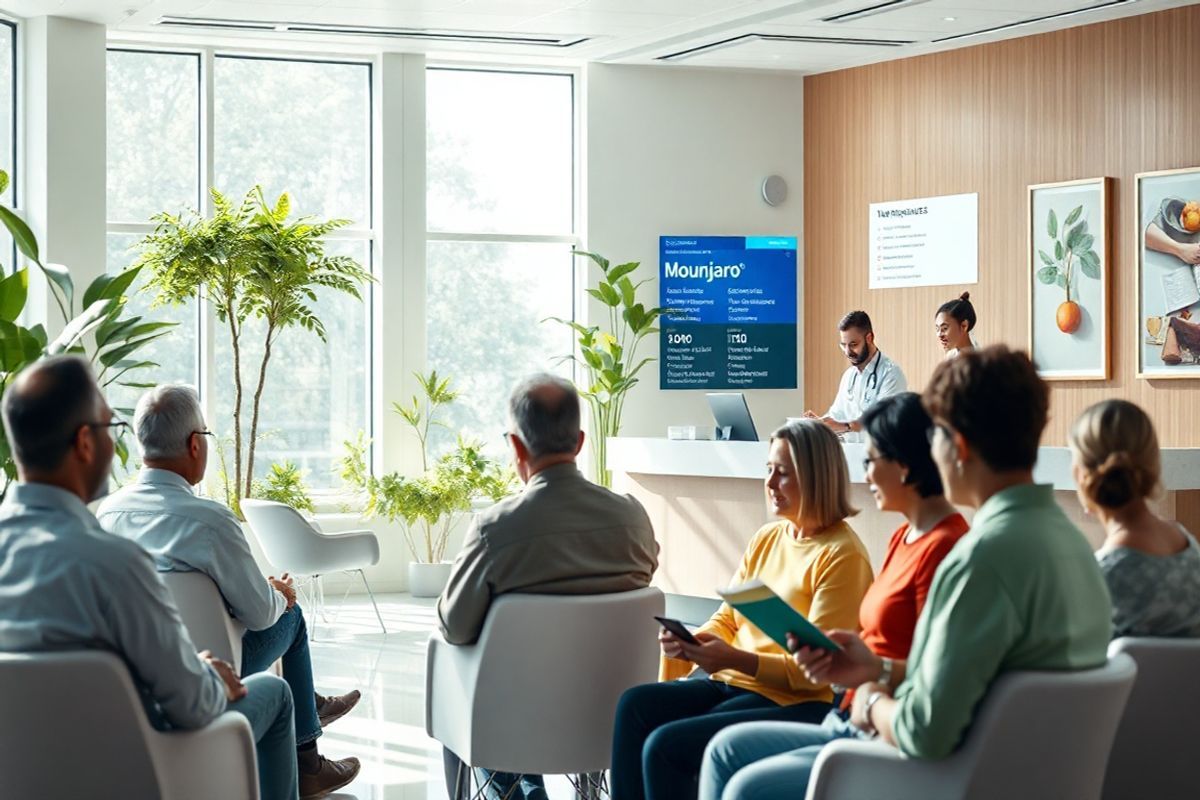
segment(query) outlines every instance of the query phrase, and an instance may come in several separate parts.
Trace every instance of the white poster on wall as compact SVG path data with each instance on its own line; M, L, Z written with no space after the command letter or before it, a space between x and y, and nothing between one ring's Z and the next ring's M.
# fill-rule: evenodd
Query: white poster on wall
M869 204L869 249L870 289L947 285L973 284L978 282L978 194L964 194Z

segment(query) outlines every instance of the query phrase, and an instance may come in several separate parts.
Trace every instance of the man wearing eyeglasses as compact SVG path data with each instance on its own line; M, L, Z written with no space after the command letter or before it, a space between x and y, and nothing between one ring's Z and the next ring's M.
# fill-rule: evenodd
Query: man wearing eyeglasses
M203 728L228 708L243 714L250 721L256 742L260 792L264 800L293 800L298 795L291 693L286 683L272 675L255 675L241 681L230 665L204 652L197 654L167 588L159 581L151 557L136 545L106 534L85 504L105 492L114 449L113 429L121 426L101 394L88 363L74 355L46 359L24 370L4 392L3 422L20 481L8 487L0 512L0 651L19 652L101 648L119 655L130 668L131 676L152 702L148 709L154 726L187 729ZM5 686L5 692L20 692L21 686Z
M810 410L805 412L805 418L819 419L844 440L859 441L862 429L859 421L865 411L880 399L907 391L906 378L898 365L882 353L876 345L871 320L865 311L855 310L845 315L839 323L839 345L850 364L842 376L835 399L823 417Z
M103 502L96 516L104 528L115 535L135 541L152 555L160 572L199 571L215 582L232 616L248 629L243 637L242 675L265 671L277 660L282 659L283 676L293 691L300 798L320 797L352 782L361 768L358 759L329 760L319 754L316 741L324 728L350 711L360 698L358 690L333 698L315 694L306 623L289 576L264 578L255 562L239 520L226 505L195 495L191 487L201 482L206 471L211 433L206 429L198 396L191 386L164 383L141 397L134 414L134 428L144 465L136 480Z

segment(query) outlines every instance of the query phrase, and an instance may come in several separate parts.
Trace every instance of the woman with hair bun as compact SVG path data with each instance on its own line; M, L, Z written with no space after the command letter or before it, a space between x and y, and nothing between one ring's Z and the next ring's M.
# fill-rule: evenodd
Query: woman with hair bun
M942 304L938 309L935 316L935 331L946 358L953 358L961 352L972 349L974 345L970 335L977 322L976 312L970 300L969 292L963 292L959 297Z
M1160 452L1153 425L1141 407L1123 400L1107 400L1087 408L1074 424L1069 436L1075 480L1083 507L1101 521L1107 538L1096 556L1112 597L1114 636L1200 637L1200 545L1179 523L1160 519L1145 502L1158 490L1160 479Z

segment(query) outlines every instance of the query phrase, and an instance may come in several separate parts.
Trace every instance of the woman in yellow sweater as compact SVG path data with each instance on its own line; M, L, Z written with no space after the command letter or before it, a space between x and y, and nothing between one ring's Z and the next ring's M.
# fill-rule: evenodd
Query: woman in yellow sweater
M664 661L663 682L631 688L622 697L616 713L612 771L612 798L618 800L694 798L705 746L718 731L737 722L768 720L819 722L831 708L831 689L808 681L789 654L724 603L696 634L699 644L689 644L664 631L660 635ZM848 501L848 471L838 438L818 420L800 420L779 429L771 437L765 493L769 508L779 520L762 527L752 538L732 583L736 585L758 577L820 629L857 629L859 605L873 577L866 549L845 520L856 512ZM697 670L704 672L674 681Z

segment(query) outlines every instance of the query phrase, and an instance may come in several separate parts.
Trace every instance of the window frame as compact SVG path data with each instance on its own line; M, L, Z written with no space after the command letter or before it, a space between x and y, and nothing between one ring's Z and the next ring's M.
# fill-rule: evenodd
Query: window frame
M333 55L318 57L285 51L252 51L217 45L175 46L146 42L109 39L105 51L197 57L198 118L197 181L196 209L206 216L214 213L213 203L208 188L215 184L215 71L217 58L361 66L366 68L367 114L366 120L367 148L366 219L361 223L331 232L326 239L366 242L366 270L378 279L379 273L375 260L379 237L375 203L376 164L375 107L375 84L376 58ZM220 332L215 312L201 296L196 303L198 351L196 355L196 386L206 419L216 418L216 408L214 386L217 374L215 338ZM367 405L364 422L365 435L374 442L374 396L376 377L374 373L375 287L373 283L367 286L363 298L365 314L365 394ZM149 235L155 228L154 223L106 220L105 234ZM321 505L330 499L344 496L344 489L312 489L309 494ZM368 452L368 465L373 463L373 442Z
M584 239L581 194L581 167L583 156L581 137L582 126L580 116L583 78L581 69L567 67L559 68L516 65L479 64L471 62L430 61L426 63L425 72L448 71L496 74L566 77L571 81L571 219L571 232L524 234L467 230L431 230L426 217L425 234L425 253L431 243L567 244L574 251L582 248ZM586 319L586 301L581 289L586 282L587 268L581 259L574 258L571 270L570 304L572 321ZM573 360L570 364L570 380L579 382L579 366ZM428 345L426 344L422 359L428 359ZM427 282L424 288L427 298L428 286ZM424 152L428 154L428 140ZM424 188L427 197L428 189L427 184Z

